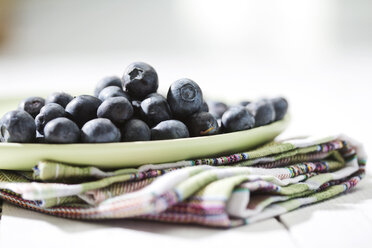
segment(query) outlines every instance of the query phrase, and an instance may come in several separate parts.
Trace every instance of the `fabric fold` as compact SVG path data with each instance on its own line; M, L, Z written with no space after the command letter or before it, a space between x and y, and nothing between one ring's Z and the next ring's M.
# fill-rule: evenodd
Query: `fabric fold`
M32 177L26 173L11 171L0 171L0 198L22 207L49 214L67 218L81 219L135 218L181 223L189 223L220 227L229 227L251 223L279 215L303 206L326 200L349 191L358 184L365 174L366 154L361 144L345 136L341 135L324 137L301 137L272 142L253 150L219 157L198 159L162 164L149 164L134 168L129 168L111 171L103 171L93 166L81 167L49 161L42 161L35 167Z

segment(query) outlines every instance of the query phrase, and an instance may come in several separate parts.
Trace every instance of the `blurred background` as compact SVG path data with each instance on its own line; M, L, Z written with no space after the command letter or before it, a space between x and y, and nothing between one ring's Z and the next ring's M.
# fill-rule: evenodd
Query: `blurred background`
M154 66L159 75L161 92L166 92L170 84L178 78L187 77L196 81L208 98L226 100L230 102L267 96L284 95L290 100L293 121L288 133L296 133L343 132L369 143L369 129L372 125L369 108L372 86L372 0L311 0L307 1L289 0L278 1L238 0L159 0L155 1L135 0L115 0L109 1L87 0L0 0L0 95L2 99L24 95L44 95L61 90L75 94L92 93L95 83L105 75L121 75L128 64L134 61L144 61Z

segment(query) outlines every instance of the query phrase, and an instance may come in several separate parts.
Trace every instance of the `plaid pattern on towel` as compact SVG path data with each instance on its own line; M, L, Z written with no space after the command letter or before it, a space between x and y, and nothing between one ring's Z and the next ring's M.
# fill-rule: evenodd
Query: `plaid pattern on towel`
M44 213L66 218L81 219L137 218L179 223L191 223L219 227L231 227L251 223L279 215L300 207L328 199L349 191L362 179L365 173L366 155L361 145L344 136L318 137L288 139L267 144L254 150L222 157L182 161L167 164L145 165L135 168L129 168L112 171L104 171L94 167L78 167L55 162L43 161L36 165L33 172L0 171L0 198L22 207Z

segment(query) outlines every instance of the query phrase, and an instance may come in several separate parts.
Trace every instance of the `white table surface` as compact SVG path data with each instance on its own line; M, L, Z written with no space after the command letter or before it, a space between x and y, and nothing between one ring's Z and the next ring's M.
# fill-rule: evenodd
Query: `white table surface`
M349 194L343 195L334 199L288 213L277 218L250 225L227 230L214 229L195 226L178 225L130 220L95 222L87 222L67 220L29 211L4 203L2 217L0 221L0 247L103 247L136 246L217 247L239 246L265 247L372 247L372 177L369 173L366 178ZM278 94L287 96L291 103L292 123L283 136L290 136L298 134L325 134L344 133L364 143L368 154L372 138L370 130L372 126L370 106L372 76L369 62L355 64L335 61L325 61L321 64L309 67L257 65L252 62L227 64L222 61L208 64L200 68L192 58L181 61L176 59L171 63L157 57L150 57L141 60L150 61L157 69L160 77L161 90L165 91L171 82L181 77L189 77L196 80L209 98L223 98L233 101L256 98L264 95L273 96ZM102 76L113 74L120 75L126 65L137 58L129 56L124 60L114 57L73 58L69 57L41 59L0 59L0 97L5 98L18 95L41 95L62 90L73 92L92 92L95 82Z

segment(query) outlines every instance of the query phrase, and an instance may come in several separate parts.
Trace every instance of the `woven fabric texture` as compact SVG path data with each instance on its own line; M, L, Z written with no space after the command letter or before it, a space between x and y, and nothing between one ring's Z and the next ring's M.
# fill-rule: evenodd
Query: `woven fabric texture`
M273 142L251 151L213 158L205 158L164 164L144 165L137 168L130 168L113 171L103 171L94 167L79 167L55 162L43 161L36 165L33 172L25 172L0 170L0 198L21 207L40 212L65 218L80 219L136 218L179 223L190 223L218 227L231 227L251 223L276 216L304 206L329 199L352 190L365 175L366 156L361 145L345 136L331 136L329 137L318 137L296 138Z

